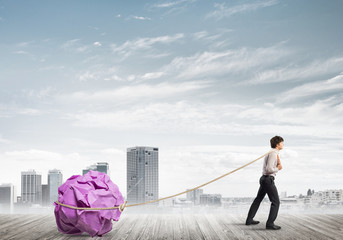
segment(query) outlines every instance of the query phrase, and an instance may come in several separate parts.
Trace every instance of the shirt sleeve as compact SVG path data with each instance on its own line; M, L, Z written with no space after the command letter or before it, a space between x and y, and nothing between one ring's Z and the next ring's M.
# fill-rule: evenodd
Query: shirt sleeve
M277 154L275 152L271 152L268 157L267 162L266 170L268 174L276 173L278 172L278 168L276 167L277 165Z

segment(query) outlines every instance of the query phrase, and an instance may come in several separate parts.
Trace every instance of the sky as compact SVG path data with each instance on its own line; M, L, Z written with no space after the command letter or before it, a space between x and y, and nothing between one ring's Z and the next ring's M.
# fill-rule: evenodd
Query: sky
M33 169L42 174L43 184L47 183L47 170L56 168L62 171L64 181L73 175L80 175L85 167L100 161L109 162L111 179L126 197L126 149L135 146L159 147L159 197L166 197L200 185L237 168L261 156L270 150L270 140L275 134L284 138L284 149L279 152L283 169L277 173L275 181L278 191L293 195L306 194L309 188L318 191L329 189L342 189L343 167L343 1L282 1L272 0L250 1L207 1L203 0L147 1L0 1L0 183L13 183L17 188L17 196L21 194L20 181L21 171ZM224 197L253 197L257 194L263 163L262 159L249 166L204 187L204 193L220 193Z

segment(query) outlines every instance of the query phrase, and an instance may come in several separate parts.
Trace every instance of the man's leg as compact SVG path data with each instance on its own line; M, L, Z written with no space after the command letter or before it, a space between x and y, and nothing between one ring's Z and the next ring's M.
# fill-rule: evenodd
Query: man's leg
M258 209L262 200L263 200L266 194L266 192L263 186L263 184L261 184L262 176L260 179L260 187L258 191L257 195L252 204L249 210L248 216L247 217L246 222L251 222L255 216Z
M279 199L278 192L273 179L271 178L266 181L265 189L268 195L270 202L271 200L271 205L268 219L266 223L266 226L273 226L274 224L274 222L277 217L278 212L280 203Z

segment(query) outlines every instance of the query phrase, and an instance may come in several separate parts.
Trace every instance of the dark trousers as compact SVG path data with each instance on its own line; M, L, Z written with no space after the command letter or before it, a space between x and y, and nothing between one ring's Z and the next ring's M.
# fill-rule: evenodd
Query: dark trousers
M262 175L259 180L260 186L257 195L252 204L249 211L246 221L248 222L253 220L262 200L263 200L266 194L268 195L270 202L271 200L271 205L268 219L266 223L266 226L273 226L278 213L280 203L277 189L274 182L274 177L272 176L268 176Z

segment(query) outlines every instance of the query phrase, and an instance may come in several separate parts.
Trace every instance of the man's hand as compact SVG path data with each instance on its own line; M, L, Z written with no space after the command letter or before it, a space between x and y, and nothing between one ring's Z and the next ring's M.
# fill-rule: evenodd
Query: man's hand
M277 160L277 166L280 171L282 168L281 162L279 158Z
M277 165L277 167L280 171L282 168L282 167L281 163Z
M277 161L277 165L281 165L280 159L278 157Z

